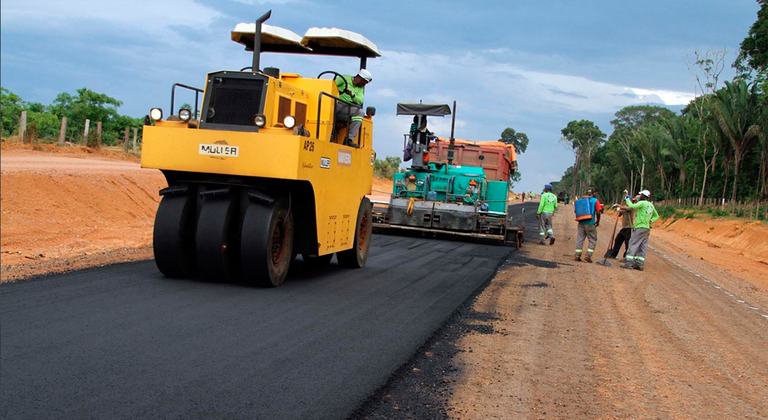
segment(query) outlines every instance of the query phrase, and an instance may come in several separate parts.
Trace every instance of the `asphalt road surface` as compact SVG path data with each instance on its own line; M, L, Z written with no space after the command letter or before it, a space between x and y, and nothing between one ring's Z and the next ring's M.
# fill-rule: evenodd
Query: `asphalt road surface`
M195 418L332 419L345 418L415 352L463 301L492 276L500 263L516 254L513 248L482 244L408 237L376 235L366 267L360 270L341 269L334 263L320 271L310 272L298 259L284 285L276 289L260 289L238 285L163 278L152 261L119 265L0 286L0 417L7 419L72 418ZM523 215L520 209L527 208L529 224L535 213L535 203L513 206L517 222Z

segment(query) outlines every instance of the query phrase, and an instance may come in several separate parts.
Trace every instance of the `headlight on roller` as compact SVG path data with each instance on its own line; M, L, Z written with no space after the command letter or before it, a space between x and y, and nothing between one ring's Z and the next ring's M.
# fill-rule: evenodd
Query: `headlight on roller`
M180 109L179 112L179 117L182 121L186 122L190 120L191 118L191 110L187 109Z
M163 113L161 109L159 108L152 108L150 112L150 118L155 121L163 120L162 119Z
M260 128L264 127L266 123L266 118L265 116L260 114L256 114L253 120L255 125Z
M296 122L295 117L291 116L286 116L284 119L283 124L285 128L289 128L290 129L294 127Z

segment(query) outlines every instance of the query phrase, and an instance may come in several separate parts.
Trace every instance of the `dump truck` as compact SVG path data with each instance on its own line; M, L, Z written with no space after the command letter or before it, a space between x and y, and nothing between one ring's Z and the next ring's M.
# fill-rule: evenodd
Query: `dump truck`
M206 76L204 90L176 83L172 87L170 115L164 119L162 108L153 108L145 121L141 167L160 169L169 185L160 191L161 199L154 224L153 247L156 266L167 277L201 276L213 280L241 281L268 287L281 286L295 256L300 253L306 264L328 264L335 253L340 267L362 268L368 258L372 227L371 204L365 194L370 194L375 153L372 141L374 107L367 107L354 147L344 145L349 122L336 118L335 107L339 102L352 106L340 99L336 79L344 76L334 71L324 71L316 77L307 77L260 65L261 52L357 57L360 70L366 67L367 59L380 56L375 44L360 34L335 28L309 28L303 37L287 29L263 24L271 15L271 10L252 23L239 23L231 33L231 39L252 52L252 64L239 70L214 71ZM192 90L196 96L195 109L182 109L173 113L176 88ZM201 109L198 113L197 100L201 94Z
M404 136L405 157L412 161L410 168L403 173L395 173L389 202L374 201L373 217L375 232L398 231L412 231L432 235L440 234L490 240L500 243L521 246L523 238L522 227L513 226L508 216L509 177L518 167L512 146L498 142L474 142L454 139L455 115L455 101L452 111L448 104L419 104L403 103L397 104L397 115L414 116L413 130ZM431 134L424 123L426 117L452 115L451 136L447 141Z

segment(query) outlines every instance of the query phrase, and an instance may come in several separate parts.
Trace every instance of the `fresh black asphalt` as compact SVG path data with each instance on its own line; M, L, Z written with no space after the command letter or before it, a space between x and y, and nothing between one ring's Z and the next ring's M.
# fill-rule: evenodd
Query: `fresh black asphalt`
M449 315L495 273L497 266L515 251L508 247L455 241L376 235L366 267L357 271L339 268L336 264L311 272L299 259L282 288L262 289L240 285L163 278L152 261L117 265L0 286L0 417L6 419L73 418L106 418L113 419L166 418L337 419L346 417L380 386L445 322Z

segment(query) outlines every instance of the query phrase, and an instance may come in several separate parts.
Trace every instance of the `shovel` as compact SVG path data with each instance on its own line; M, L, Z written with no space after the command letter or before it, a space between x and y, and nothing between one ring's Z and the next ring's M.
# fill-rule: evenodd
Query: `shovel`
M605 259L596 261L596 264L602 265L607 267L611 267L612 263L608 261L607 262L608 255L613 247L615 238L616 230L618 222L619 217L617 212L616 220L614 226L612 235L609 244L608 248L604 256L604 258Z

